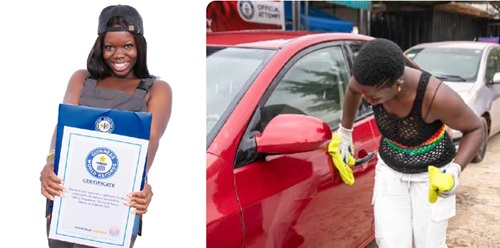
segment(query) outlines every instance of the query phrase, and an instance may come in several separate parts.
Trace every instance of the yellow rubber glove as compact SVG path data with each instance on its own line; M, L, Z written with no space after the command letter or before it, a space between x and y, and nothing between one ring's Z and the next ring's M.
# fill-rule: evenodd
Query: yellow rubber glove
M347 158L348 164L345 163L342 155L339 150L340 142L340 137L337 133L333 133L332 138L330 142L328 147L328 151L332 158L334 165L338 171L340 175L342 180L348 185L352 185L355 181L351 167L355 164L355 160L353 156L349 153L347 153Z
M455 184L455 179L453 174L448 173L444 173L441 169L434 166L428 166L429 180L429 199L428 199L430 203L434 203L437 201L438 195L442 197L441 193L450 191L454 188Z

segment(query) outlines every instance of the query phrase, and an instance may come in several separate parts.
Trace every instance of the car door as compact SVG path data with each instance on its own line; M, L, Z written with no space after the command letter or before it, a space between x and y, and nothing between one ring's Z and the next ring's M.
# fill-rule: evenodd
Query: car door
M255 159L248 161L237 159L248 157L237 153L235 176L236 192L242 211L246 247L297 247L301 245L305 247L356 247L367 242L373 233L373 212L371 204L375 158L367 155L374 151L376 144L370 122L373 117L362 110L356 122L353 136L356 153L355 157L369 159L353 169L356 182L350 186L343 183L336 170L331 170L332 162L326 148L294 154L278 154L259 156ZM291 113L311 116L324 120L334 131L340 122L344 94L349 76L349 69L341 42L322 45L306 49L294 56L280 72L261 100L242 140L242 144L254 134L262 131L272 118L280 114Z
M206 158L208 166L206 174L207 176L207 187L206 185L207 194L206 201L207 199L206 226L207 232L206 241L207 247L244 247L242 234L240 210L234 191L233 180L232 165L220 158L212 154L207 154Z
M486 85L487 89L485 90L489 92L484 92L484 95L487 95L489 99L485 99L485 104L491 105L489 110L491 122L490 125L490 135L493 135L500 131L500 84L493 84L493 78L494 74L500 72L500 52L498 48L493 48L490 52L487 58L485 78L484 84Z

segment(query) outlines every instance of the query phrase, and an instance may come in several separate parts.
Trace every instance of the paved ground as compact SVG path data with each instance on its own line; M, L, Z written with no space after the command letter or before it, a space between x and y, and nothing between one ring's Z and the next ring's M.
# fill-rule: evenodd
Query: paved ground
M465 247L469 248L500 247L500 135L496 135L489 140L487 151L485 158L481 163L474 164L470 163L460 176L460 187L457 196L457 214L449 223L447 242L449 248L460 248ZM375 241L366 248L377 248Z

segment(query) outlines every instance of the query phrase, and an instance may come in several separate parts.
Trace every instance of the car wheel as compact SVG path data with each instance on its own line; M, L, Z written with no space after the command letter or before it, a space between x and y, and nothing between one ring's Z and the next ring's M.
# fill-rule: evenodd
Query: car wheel
M483 116L481 119L483 124L484 132L485 133L484 138L482 142L479 150L475 157L474 157L472 161L473 163L477 163L481 162L484 158L486 151L487 147L488 135L488 124L485 118Z

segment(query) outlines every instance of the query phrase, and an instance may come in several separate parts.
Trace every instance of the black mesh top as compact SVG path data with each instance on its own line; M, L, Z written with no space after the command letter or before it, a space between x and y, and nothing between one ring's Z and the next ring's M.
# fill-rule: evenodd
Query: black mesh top
M429 165L441 167L451 162L455 155L455 147L451 139L445 129L445 125L439 120L427 124L422 116L422 104L423 100L430 76L430 73L424 71L421 75L417 90L416 96L410 113L405 117L399 118L387 112L382 104L374 105L373 107L376 124L382 136L380 142L379 153L384 162L390 167L398 172L407 173L417 173L426 172Z

